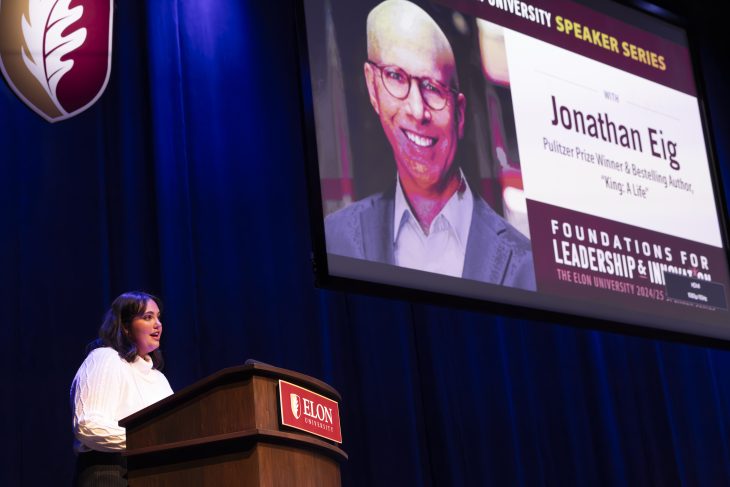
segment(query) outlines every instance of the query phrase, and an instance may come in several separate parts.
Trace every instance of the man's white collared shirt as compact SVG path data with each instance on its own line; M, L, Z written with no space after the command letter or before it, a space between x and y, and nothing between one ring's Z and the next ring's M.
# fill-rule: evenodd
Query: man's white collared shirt
M394 228L393 230L395 263L399 266L457 277L462 277L466 248L474 203L471 191L462 175L462 185L452 196L432 222L427 236L423 231L408 203L398 179L396 187L395 200Z

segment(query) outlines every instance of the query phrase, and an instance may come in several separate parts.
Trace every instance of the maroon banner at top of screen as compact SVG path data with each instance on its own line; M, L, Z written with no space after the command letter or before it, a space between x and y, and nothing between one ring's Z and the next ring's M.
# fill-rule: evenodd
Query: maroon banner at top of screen
M646 31L583 5L565 0L533 0L524 2L519 0L434 0L439 3L469 15L475 16L557 46L693 96L697 94L689 51L687 47ZM571 31L566 33L570 25Z
M527 200L528 216L538 292L605 306L615 306L627 310L687 320L703 320L726 323L728 319L728 310L705 302L676 302L667 292L665 273L681 276L689 280L720 284L724 289L725 303L730 301L728 263L723 249L677 237L531 200Z

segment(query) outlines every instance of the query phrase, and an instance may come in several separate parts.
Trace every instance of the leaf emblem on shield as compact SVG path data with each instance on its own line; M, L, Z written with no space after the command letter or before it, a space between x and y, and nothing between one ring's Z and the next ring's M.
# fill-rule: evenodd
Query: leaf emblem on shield
M298 395L291 392L290 396L290 400L291 408L293 414L296 419L299 419L301 415L300 403L300 399Z
M87 30L81 27L64 36L64 31L72 27L83 15L83 6L70 7L71 0L61 0L54 2L39 0L30 0L29 17L23 17L22 26L25 47L22 51L23 60L27 68L39 82L60 112L66 113L59 101L57 95L57 87L61 78L73 68L74 61L62 58L82 46L87 36Z
M37 113L50 122L65 120L82 112L92 106L100 97L108 82L111 65L111 48L113 11L112 0L28 0L0 1L0 67L6 80L18 97Z

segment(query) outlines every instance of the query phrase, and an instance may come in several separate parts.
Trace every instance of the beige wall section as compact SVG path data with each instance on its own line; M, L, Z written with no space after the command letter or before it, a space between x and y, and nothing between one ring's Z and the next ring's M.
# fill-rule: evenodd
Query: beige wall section
M0 55L9 83L15 92L49 117L53 119L62 115L37 79L26 68L22 55L22 49L26 49L22 31L22 22L23 16L27 15L28 1L0 0Z

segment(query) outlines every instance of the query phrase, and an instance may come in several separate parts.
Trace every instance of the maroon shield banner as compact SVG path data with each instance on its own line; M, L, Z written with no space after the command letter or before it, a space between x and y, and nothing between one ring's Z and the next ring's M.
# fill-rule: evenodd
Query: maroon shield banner
M112 0L0 0L0 68L7 82L16 95L40 116L50 122L62 121L79 114L89 108L100 98L108 83L111 67L113 12Z

